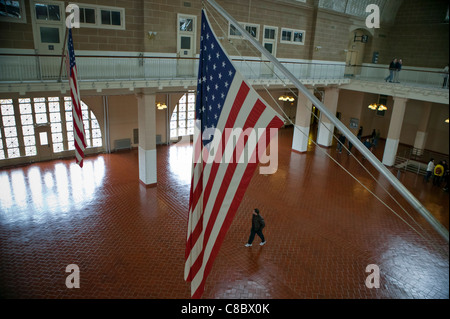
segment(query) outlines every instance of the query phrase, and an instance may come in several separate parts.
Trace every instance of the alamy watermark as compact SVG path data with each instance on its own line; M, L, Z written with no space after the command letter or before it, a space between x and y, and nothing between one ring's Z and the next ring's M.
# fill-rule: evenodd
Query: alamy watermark
M80 10L77 4L69 4L66 8L66 13L70 13L69 14L66 18L66 27L70 29L73 28L80 28Z
M66 287L70 289L75 288L80 288L80 271L78 265L74 264L71 264L66 267L66 272L71 273L71 274L66 277L66 282L65 280Z
M195 125L194 132L194 141L198 141L198 137L205 141L212 140L202 149L199 142L194 145L194 163L206 163L210 164L215 163L253 163L268 164L259 168L260 174L273 174L277 171L278 165L278 129L274 128L261 128L257 129L251 128L244 129L240 128L226 128L223 132L216 128L208 128L204 130L203 135L197 125ZM270 146L266 147L270 141Z
M378 5L374 4L370 4L368 5L367 5L365 10L368 14L369 11L370 13L367 17L365 23L367 28L371 29L372 28L380 28L380 10Z
M370 289L375 288L380 288L380 270L378 265L374 264L369 264L366 268L366 273L370 273L366 278L365 283L366 287Z

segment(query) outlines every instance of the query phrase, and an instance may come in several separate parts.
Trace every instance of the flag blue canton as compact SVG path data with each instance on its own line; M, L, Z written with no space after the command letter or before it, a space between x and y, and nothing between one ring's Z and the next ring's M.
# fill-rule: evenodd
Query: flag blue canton
M75 66L75 56L73 44L72 33L71 29L69 29L68 34L68 48L70 67L70 72L72 72L72 70Z
M202 20L200 50L200 56L198 78L196 108L196 119L201 121L201 132L204 139L202 144L205 146L213 140L214 135L204 136L204 131L208 129L207 133L213 133L219 120L225 100L234 77L236 71L217 40L207 20L203 17L204 13L202 11Z

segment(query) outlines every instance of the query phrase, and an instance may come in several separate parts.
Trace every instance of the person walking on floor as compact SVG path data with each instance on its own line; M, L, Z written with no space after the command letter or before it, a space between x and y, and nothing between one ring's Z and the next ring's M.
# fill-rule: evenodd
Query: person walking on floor
M345 135L341 133L339 136L338 140L337 149L339 153L342 153L342 148L346 141L346 139Z
M260 244L261 246L265 245L266 242L263 234L262 231L265 226L265 222L261 215L260 214L259 209L255 208L252 213L252 226L250 234L248 241L245 245L245 247L251 247L256 234L261 238L261 242Z
M428 182L434 171L435 166L433 157L431 158L427 166L426 174L423 181Z

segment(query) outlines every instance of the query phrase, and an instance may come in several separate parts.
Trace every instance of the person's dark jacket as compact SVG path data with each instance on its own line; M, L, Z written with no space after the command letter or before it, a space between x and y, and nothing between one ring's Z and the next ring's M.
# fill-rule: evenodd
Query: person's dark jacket
M259 215L253 215L252 220L252 229L253 231L257 231L262 230L263 227L264 229L264 222L262 217L258 214Z
M389 66L390 71L391 70L393 70L397 69L396 63L397 64L396 62L392 61Z

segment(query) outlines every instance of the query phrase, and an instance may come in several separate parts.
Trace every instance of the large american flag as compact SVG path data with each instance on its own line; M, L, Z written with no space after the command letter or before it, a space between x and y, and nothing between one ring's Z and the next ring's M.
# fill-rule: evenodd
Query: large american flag
M78 85L77 76L77 69L75 60L75 56L73 44L72 32L70 28L68 30L68 39L66 53L66 57L67 75L69 79L69 83L71 95L72 105L73 123L74 141L76 162L81 167L83 167L84 152L86 148L86 142L81 105L80 93Z
M188 229L185 256L185 280L191 282L191 297L200 298L203 294L205 282L222 243L229 228L259 161L259 157L266 149L272 137L283 124L281 117L269 106L265 103L235 68L222 48L210 26L206 13L202 10L201 42L196 105L196 116L192 174L190 195ZM243 130L236 143L226 128ZM255 144L250 142L249 130L258 131ZM216 152L218 148L224 150L232 146L232 152Z

